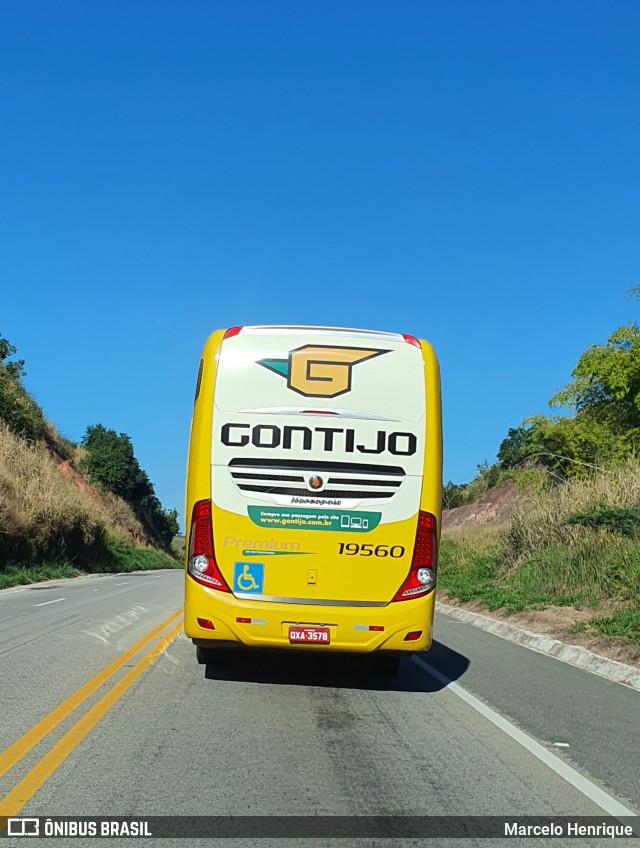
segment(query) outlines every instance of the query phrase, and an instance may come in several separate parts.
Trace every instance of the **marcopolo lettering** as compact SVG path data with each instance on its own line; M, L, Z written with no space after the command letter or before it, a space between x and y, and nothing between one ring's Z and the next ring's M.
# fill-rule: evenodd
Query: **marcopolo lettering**
M224 445L231 447L244 447L250 444L257 448L270 449L281 448L286 450L298 448L309 452L314 446L328 452L341 449L347 453L380 454L386 451L395 456L409 456L415 454L417 449L417 439L415 434L407 432L389 432L378 430L375 438L368 443L357 443L355 430L351 428L292 426L280 426L269 424L252 425L244 423L225 423L221 429L221 440Z
M331 500L293 496L289 499L291 504L300 504L328 506L339 506L344 503L343 499L335 499Z

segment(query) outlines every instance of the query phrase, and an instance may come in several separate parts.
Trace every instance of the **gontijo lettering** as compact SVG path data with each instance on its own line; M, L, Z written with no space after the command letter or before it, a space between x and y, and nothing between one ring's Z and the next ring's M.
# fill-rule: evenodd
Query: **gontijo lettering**
M384 430L378 430L375 438L368 444L357 440L356 430L349 428L327 427L313 427L297 425L286 425L282 427L272 424L260 424L252 426L247 423L229 423L224 424L221 430L221 441L227 447L244 447L250 444L257 448L291 450L300 450L308 452L315 450L326 453L338 450L348 453L379 454L386 452L398 456L409 456L415 454L417 449L417 438L412 432L388 432Z

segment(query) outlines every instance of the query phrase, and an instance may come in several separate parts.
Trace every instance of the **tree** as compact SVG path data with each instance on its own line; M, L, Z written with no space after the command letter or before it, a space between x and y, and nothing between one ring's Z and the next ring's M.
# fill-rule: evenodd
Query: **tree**
M575 409L577 416L584 416L608 425L613 432L621 434L632 430L640 432L640 329L634 322L617 329L609 338L606 344L592 344L580 357L578 363L572 373L573 380L551 398L550 405Z
M464 494L467 486L463 484L455 484L449 480L443 487L442 496L442 504L444 509L452 509L461 505L464 503Z
M511 468L518 465L527 457L529 448L528 444L530 432L523 424L518 427L509 429L507 437L501 443L498 452L497 457L500 464L503 468Z
M140 466L135 456L131 438L125 433L116 434L115 430L105 428L101 423L87 428L83 443L87 450L86 465L91 478L113 493L129 503L150 537L167 549L170 549L171 543L178 531L177 510L164 510L161 503L147 474Z
M0 335L0 361L9 375L17 380L27 375L24 369L25 364L24 360L17 360L10 362L5 361L17 352L17 348Z
M130 437L123 433L117 434L114 430L105 428L102 424L88 427L82 444L87 448L86 466L90 476L115 495L131 501L136 489L140 484L141 470L135 457Z
M26 390L20 381L25 374L24 367L24 360L7 361L16 353L16 347L0 335L0 421L4 421L15 434L30 441L34 441L43 435L45 424L44 416L41 408Z
M526 453L528 458L555 471L563 477L572 477L579 476L622 458L628 453L624 440L615 435L608 426L590 417L578 416L572 418L564 417L551 417L539 415L531 417L524 422L528 427Z
M164 510L164 514L167 530L171 540L179 534L180 529L178 519L178 511L175 509L171 509L167 510Z

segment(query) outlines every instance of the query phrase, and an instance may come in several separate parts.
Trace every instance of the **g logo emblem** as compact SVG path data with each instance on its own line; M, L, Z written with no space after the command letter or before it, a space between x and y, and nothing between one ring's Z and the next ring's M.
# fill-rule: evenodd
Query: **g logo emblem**
M390 351L364 348L336 347L320 345L306 345L290 352L287 360L263 359L259 364L287 378L288 387L302 396L332 398L350 391L353 365Z

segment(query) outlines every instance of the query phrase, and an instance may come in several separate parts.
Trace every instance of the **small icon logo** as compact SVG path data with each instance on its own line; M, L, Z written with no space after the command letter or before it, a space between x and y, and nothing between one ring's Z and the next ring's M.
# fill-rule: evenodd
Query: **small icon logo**
M355 516L343 515L341 518L341 527L346 529L369 530L369 522L367 518L363 518L360 516Z
M8 836L39 836L39 818L28 818L23 817L19 818L8 818Z
M318 491L322 490L324 483L323 478L317 475L311 475L308 480L308 486L310 490L314 491Z
M351 378L353 366L359 363L390 351L362 348L338 347L319 345L306 345L289 352L288 359L259 359L258 364L286 378L288 387L299 394L309 397L322 397L329 398L336 397L351 390Z
M262 594L264 581L264 564L253 562L236 562L234 565L234 592L257 594Z

